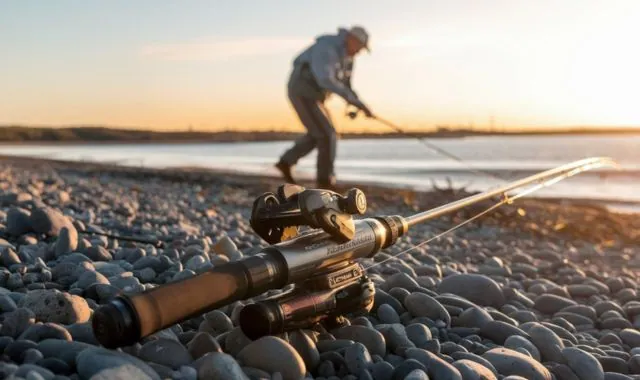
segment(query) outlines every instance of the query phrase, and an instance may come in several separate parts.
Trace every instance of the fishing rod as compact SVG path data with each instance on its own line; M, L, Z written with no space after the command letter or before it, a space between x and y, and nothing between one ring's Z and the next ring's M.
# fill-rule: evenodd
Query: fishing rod
M476 168L472 165L461 158L429 142L421 136L408 132L391 122L375 115L371 117L376 120L399 133L416 139L424 145L442 155L460 163L466 167L471 172L504 182L508 181L508 179L502 177L492 173ZM360 110L346 112L347 116L352 119L356 118Z
M121 294L102 305L93 313L92 324L96 339L107 349L131 345L160 330L235 302L261 296L243 307L239 314L239 324L243 333L251 340L300 328L311 328L319 324L328 329L345 325L345 317L371 311L375 294L374 283L367 277L367 271L377 264L365 268L356 260L371 257L394 244L414 226L499 195L503 199L488 209L421 244L431 241L507 203L582 172L605 166L618 167L613 159L596 157L577 161L518 180L500 187L409 216L386 215L354 220L353 215L364 215L367 207L366 195L358 189L351 189L345 196L328 190L306 188L289 184L281 186L273 193L265 193L254 201L250 222L253 229L270 245L254 255L218 266L192 277L161 285L137 294ZM287 292L265 299L265 292L294 285ZM528 185L534 185L513 195L507 193ZM299 227L312 227L310 231L301 234Z

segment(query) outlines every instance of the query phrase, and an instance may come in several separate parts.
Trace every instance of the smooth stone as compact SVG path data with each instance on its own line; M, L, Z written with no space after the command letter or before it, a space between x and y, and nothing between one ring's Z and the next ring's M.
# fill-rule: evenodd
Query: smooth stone
M406 326L405 329L408 338L414 343L416 347L421 347L426 344L433 339L431 331L425 325L418 323L414 323Z
M541 322L542 325L548 328L554 332L559 337L567 340L572 342L574 344L578 344L578 341L574 334L573 334L565 328L561 326L554 324L546 322Z
M32 364L22 364L12 375L18 377L24 377L26 380L37 379L38 377L34 377L33 373L36 373L39 378L45 380L51 380L54 378L55 374L49 370L40 366Z
M380 321L385 324L396 323L400 323L400 317L393 307L388 304L383 304L378 307L376 312Z
M564 308L559 312L568 312L578 314L590 319L594 322L596 321L598 317L595 308L585 305L573 305Z
M470 301L478 305L485 306L491 306L499 308L505 303L505 298L499 284L490 278L484 275L476 274L453 274L444 278L437 287L437 293L449 293L457 295Z
M529 340L521 336L513 335L508 338L504 343L504 347L509 349L516 350L519 348L525 349L536 361L541 361L541 356L540 352L536 346Z
M486 359L476 354L467 352L457 352L450 354L452 358L457 361L462 360L467 360L475 362L490 370L493 375L497 377L498 376L498 372L494 366Z
M362 343L356 343L346 348L344 355L347 367L352 374L356 374L362 371L367 371L373 363L370 355L366 348Z
M71 367L61 360L56 358L46 358L39 360L36 364L51 371L56 374L61 374L65 375L71 373Z
M529 334L534 345L538 348L543 362L546 361L552 361L558 363L564 364L564 357L561 350L564 348L564 344L560 338L550 329L540 324L535 323L528 331Z
M69 341L73 340L72 336L67 329L62 326L58 324L48 322L43 324L40 323L32 325L20 335L19 339L24 339L29 340L34 342L38 342L47 339L56 339Z
M629 367L628 362L624 360L616 357L606 356L599 356L597 358L603 368L604 372L613 372L627 374L629 373Z
M445 322L447 326L451 326L451 317L447 310L434 298L423 293L415 292L406 297L404 305L409 312L415 317L427 317L433 320L441 320Z
M635 374L640 374L640 354L636 354L638 353L632 355L628 362L630 373Z
M236 359L244 365L264 370L270 373L279 372L282 374L284 380L297 380L303 377L307 371L304 361L295 349L288 343L282 339L274 336L265 336L250 343L239 352Z
M427 373L427 367L415 359L408 358L399 365L395 367L392 375L391 380L404 380L406 376L407 376L413 371L417 369Z
M569 306L578 305L575 301L567 298L552 294L542 294L534 299L534 308L544 314L552 315Z
M377 325L376 328L383 336L385 340L387 348L391 352L402 356L403 352L408 348L416 347L415 345L408 337L406 331L405 326L398 324L393 324L389 325Z
M173 339L162 338L158 338L145 343L139 350L138 357L148 362L151 362L169 367L175 370L180 368L181 366L190 364L193 360L193 359L187 348L177 341Z
M96 347L91 347L79 353L76 358L77 366L77 373L84 379L89 379L98 374L105 379L111 378L130 378L150 380L160 380L159 374L143 361L133 356L128 354Z
M403 380L430 380L427 374L423 370L419 369L415 369L403 378L405 379Z
M76 358L79 353L91 348L95 348L95 346L81 342L71 341L71 342L62 340L52 339L47 339L38 343L37 349L43 354L45 358L56 358L61 360L71 367L76 367Z
M289 333L289 342L303 359L306 367L308 371L314 371L320 362L320 355L315 343L306 333L301 330L297 330Z
M479 335L487 338L493 341L498 344L504 344L507 338L513 335L523 336L521 337L529 338L529 334L517 327L507 323L500 321L494 321L487 322L480 330Z
M371 369L371 373L374 380L391 380L393 376L394 371L394 367L389 362L384 361L373 364Z
M464 327L475 327L482 328L485 324L494 320L492 316L484 309L479 307L472 307L465 310L459 315L457 321L457 325Z
M618 334L619 336L625 344L629 345L632 348L640 347L640 332L634 329L630 329L629 328L621 330Z
M530 380L551 380L552 376L548 369L534 359L516 351L504 348L494 348L481 355L486 359L495 367L500 374L508 376L511 375L518 375Z
M36 315L28 308L21 307L13 311L2 315L3 319L1 328L0 329L0 335L7 336L14 338L18 337L32 325L35 323Z
M192 364L197 371L198 379L220 379L249 380L249 377L243 372L241 367L237 361L229 354L218 352L211 352L201 357Z
M604 379L607 380L633 380L633 378L624 374L617 373L613 372L606 372L605 375Z
M463 380L497 380L496 376L491 370L477 362L466 359L455 361L452 365L459 371L461 375Z
M602 366L598 360L593 355L578 348L572 347L562 349L562 355L566 358L567 364L581 380L604 380L604 371Z
M568 365L562 364L553 363L553 364L547 366L550 370L557 380L581 380L573 371Z

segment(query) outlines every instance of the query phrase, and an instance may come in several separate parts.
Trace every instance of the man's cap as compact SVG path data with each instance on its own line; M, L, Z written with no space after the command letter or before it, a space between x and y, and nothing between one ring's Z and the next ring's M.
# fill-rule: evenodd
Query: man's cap
M363 27L359 26L353 26L349 31L349 33L358 39L364 46L366 50L370 52L369 43L369 35L368 33Z

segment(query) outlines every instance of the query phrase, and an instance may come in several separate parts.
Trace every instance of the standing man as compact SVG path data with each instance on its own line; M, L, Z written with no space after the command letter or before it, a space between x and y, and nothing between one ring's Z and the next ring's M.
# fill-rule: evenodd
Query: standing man
M355 26L348 30L341 27L336 35L324 35L317 38L314 44L302 52L293 62L293 69L288 82L288 97L300 120L308 132L295 142L294 146L284 153L276 165L288 183L296 183L291 174L291 168L303 157L310 153L314 148L318 148L317 163L317 184L319 188L335 190L334 164L336 152L336 132L324 103L331 93L337 94L348 103L363 111L367 117L373 117L372 113L351 88L351 79L355 55L363 49L369 50L369 36L365 29L359 26Z

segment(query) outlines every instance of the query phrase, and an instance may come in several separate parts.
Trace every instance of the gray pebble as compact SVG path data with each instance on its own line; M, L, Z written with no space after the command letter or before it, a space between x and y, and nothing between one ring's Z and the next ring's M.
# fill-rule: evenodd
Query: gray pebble
M361 343L365 346L370 354L384 356L387 348L387 343L384 336L381 332L375 330L364 326L354 325L342 327L333 331L333 335L338 339L346 339Z

